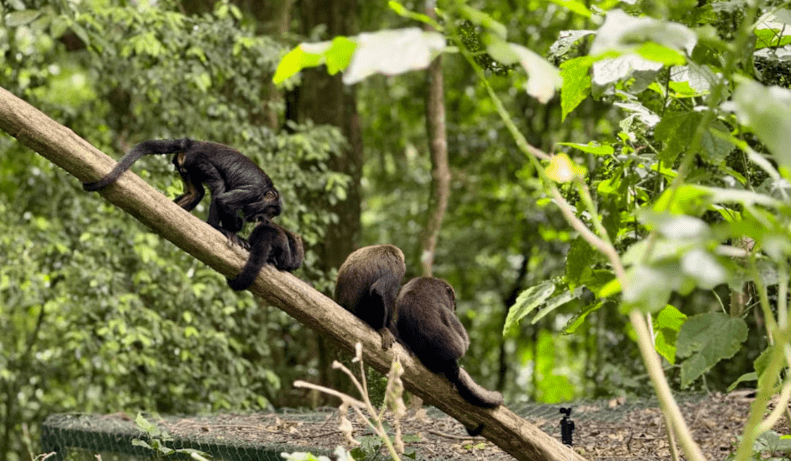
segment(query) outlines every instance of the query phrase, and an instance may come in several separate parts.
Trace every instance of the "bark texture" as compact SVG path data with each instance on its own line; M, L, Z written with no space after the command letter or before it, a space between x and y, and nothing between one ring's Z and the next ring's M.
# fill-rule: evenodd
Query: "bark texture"
M580 456L570 456L570 449L502 406L492 410L485 410L466 403L444 378L430 372L396 343L389 351L381 351L380 337L364 323L301 280L290 274L265 266L250 290L343 348L353 352L355 342L362 342L366 362L381 372L387 372L394 355L398 355L405 371L402 378L407 389L472 429L484 424L482 435L518 459L556 461L583 460ZM225 276L235 276L245 263L247 252L228 245L225 237L200 219L179 207L132 172L125 172L117 182L100 192L102 196L187 252ZM64 169L82 182L95 180L109 172L116 162L70 130L0 87L0 128L23 144Z

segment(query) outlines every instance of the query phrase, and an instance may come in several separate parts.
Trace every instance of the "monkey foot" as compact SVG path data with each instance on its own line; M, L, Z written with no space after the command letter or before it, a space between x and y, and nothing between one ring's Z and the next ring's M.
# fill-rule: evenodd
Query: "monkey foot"
M388 350L392 345L396 341L391 331L387 328L384 328L377 331L381 337L382 350Z

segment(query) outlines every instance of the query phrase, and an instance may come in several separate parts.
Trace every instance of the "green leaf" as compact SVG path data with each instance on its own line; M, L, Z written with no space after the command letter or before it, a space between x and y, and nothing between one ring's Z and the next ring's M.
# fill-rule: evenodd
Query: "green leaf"
M5 19L5 26L10 27L16 27L28 24L35 20L42 13L37 10L23 10L9 13Z
M592 15L592 14L589 8L583 3L576 0L549 0L554 3L565 8L574 13L589 19Z
M646 42L635 50L637 54L644 58L652 61L659 62L667 66L678 66L686 64L686 59L682 53L672 48L652 42Z
M572 291L566 291L557 296L551 298L546 301L545 305L534 317L531 323L534 324L552 311L574 299L577 299L583 292L582 286Z
M282 58L274 74L273 81L276 84L280 84L288 78L296 74L305 68L318 66L324 62L324 52L331 46L331 42L323 42L315 44L300 44Z
M731 392L733 390L741 383L747 381L757 381L758 377L756 372L750 372L742 375L727 388L727 392Z
M695 112L672 112L668 111L656 126L655 131L655 138L665 143L665 148L659 153L659 159L670 164L672 164L680 153L687 149L702 118L702 114Z
M340 71L345 70L349 65L354 52L357 46L356 42L343 36L338 36L333 39L330 47L324 54L329 75L333 75Z
M585 56L584 57L574 58L564 62L561 66L561 75L563 82L561 93L562 120L590 95L591 89L591 84L590 69L594 61L592 58Z
M609 145L603 145L594 141L592 141L587 144L572 143L566 142L561 142L556 144L559 145L569 146L590 154L597 155L612 155L614 152L614 148Z
M655 340L655 347L658 353L664 357L669 363L674 364L676 355L676 343L679 330L688 317L673 306L668 304L653 318L653 325L656 333Z
M529 288L523 291L518 297L514 305L509 310L503 330L504 335L517 327L522 319L540 305L551 296L555 289L555 285L550 281L546 281L538 285Z
M587 241L578 236L571 244L566 256L565 273L565 280L569 288L573 289L579 286L583 283L582 279L588 276L592 273L593 264L597 259L598 253L593 249Z
M589 306L566 326L563 331L567 334L571 334L575 332L584 322L584 321L589 314L601 308L604 304L604 300L600 300L595 303Z
M748 328L743 319L731 317L720 312L712 312L694 316L687 319L680 329L677 341L677 357L686 358L681 368L681 382L682 388L686 388L695 380L721 360L730 358L740 349L741 345L747 338Z
M675 190L668 188L654 203L653 210L660 212L668 212L674 214L682 214L697 215L708 207L709 201L710 193L700 186L685 184Z
M751 80L747 80L738 85L733 95L733 100L735 112L740 122L753 131L756 135L767 147L778 163L787 168L791 168L791 91L776 86L766 87L757 82Z

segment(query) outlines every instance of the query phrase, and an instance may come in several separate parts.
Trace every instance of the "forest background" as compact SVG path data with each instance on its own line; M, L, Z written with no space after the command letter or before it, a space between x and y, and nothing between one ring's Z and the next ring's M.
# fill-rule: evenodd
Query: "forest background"
M442 58L450 194L434 248L429 242L436 201L436 162L429 153L426 107L430 88L423 70L394 77L374 76L352 86L323 69L309 69L276 87L271 81L279 62L296 44L416 25L386 3L346 0L87 2L2 0L0 4L0 84L106 152L120 156L136 143L151 138L189 137L231 144L258 162L272 178L286 201L279 222L301 234L309 248L298 276L330 295L337 267L353 249L367 244L394 243L407 255L408 278L430 271L455 286L460 316L473 341L463 364L482 385L503 391L507 402L555 402L653 393L628 313L635 309L654 314L655 342L674 390L725 390L740 377L748 384L766 369L752 362L773 357L774 337L787 339L788 223L787 145L771 133L791 133L787 91L760 84L789 86L782 51L787 12L773 5L742 2L474 2L475 11L449 1L446 36L458 49ZM77 180L3 133L0 137L0 384L0 461L25 459L27 434L37 441L37 426L48 414L67 411L187 413L313 406L326 402L291 386L296 378L343 388L329 365L339 354L331 344L252 295L230 291L223 278L93 194L85 193ZM563 93L544 104L523 88L527 77L550 78L492 58L491 36L504 27L509 41L527 47L563 69ZM541 170L513 137L515 129L543 153L567 153L580 169L569 182ZM656 45L636 50L645 59L595 67L592 36ZM555 179L571 211L615 249L618 263L571 229L545 181ZM134 171L171 198L181 191L180 181L161 157L136 163ZM615 8L657 19L635 27L645 33L614 39L603 18ZM628 267L631 292L612 287L621 261ZM509 313L529 317L503 331ZM423 2L403 2L407 9L424 12Z

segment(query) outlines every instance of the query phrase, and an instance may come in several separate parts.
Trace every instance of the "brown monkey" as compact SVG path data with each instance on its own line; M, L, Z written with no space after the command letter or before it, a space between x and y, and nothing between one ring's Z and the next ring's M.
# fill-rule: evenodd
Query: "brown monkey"
M469 344L468 334L456 315L455 291L445 280L429 277L419 277L411 280L402 287L397 299L397 332L399 341L419 359L430 371L446 376L465 400L474 405L487 408L494 408L503 403L503 397L499 392L490 391L475 383L468 373L458 365L458 361L467 351Z
M395 339L391 330L394 330L393 320L399 288L406 271L405 261L403 253L398 247L390 244L383 244L360 248L349 255L338 271L334 296L338 303L364 321L380 334L382 342L382 349L386 350L390 348Z

